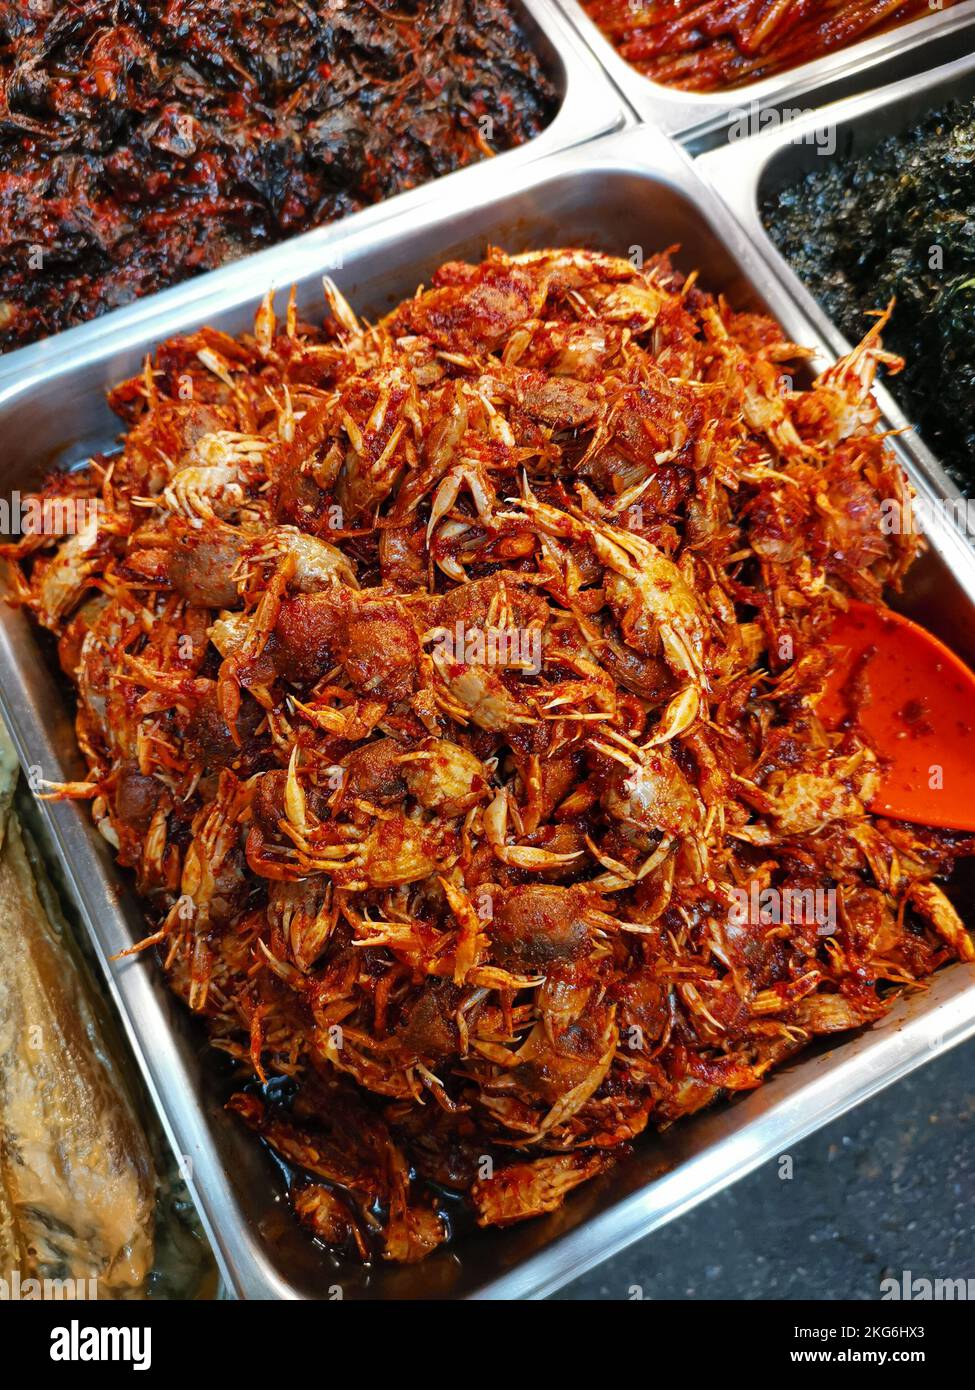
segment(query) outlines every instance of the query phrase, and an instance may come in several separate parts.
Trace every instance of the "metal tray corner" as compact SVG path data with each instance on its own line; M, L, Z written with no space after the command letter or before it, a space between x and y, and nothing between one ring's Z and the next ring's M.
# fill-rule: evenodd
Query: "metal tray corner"
M806 110L849 93L884 84L947 61L960 46L975 47L975 0L937 11L791 69L728 91L709 93L682 92L646 78L624 60L576 0L555 0L640 118L676 138L697 154L727 140L729 128L739 121L749 130L763 111L774 109L789 115L797 102Z

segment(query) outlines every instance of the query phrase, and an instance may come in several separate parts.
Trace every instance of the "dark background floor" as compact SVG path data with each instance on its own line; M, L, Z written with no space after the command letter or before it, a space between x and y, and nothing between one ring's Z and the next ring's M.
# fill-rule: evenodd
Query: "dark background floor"
M562 1300L627 1299L637 1284L644 1299L878 1299L881 1279L910 1270L915 1277L975 1279L975 1042L969 1042L931 1063L793 1148L793 1179L780 1179L777 1161L767 1165L555 1294Z

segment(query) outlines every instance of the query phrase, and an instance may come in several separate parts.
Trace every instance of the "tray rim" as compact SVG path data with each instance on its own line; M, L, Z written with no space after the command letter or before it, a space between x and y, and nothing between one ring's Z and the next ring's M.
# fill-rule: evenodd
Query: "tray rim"
M739 146L713 149L698 156L694 164L731 213L743 235L754 243L785 292L801 309L833 353L839 356L851 351L852 344L821 306L775 244L765 226L758 205L758 191L765 172L782 151L812 137L826 125L838 131L875 114L894 110L900 103L921 98L946 83L975 74L975 53L968 54L921 74L835 103L825 112L812 112L780 128L764 130ZM887 387L879 383L874 390L886 419L902 433L899 442L932 493L949 501L960 501L964 494L947 474L935 452L917 434L906 411ZM969 538L956 526L956 532L963 544L975 544L975 537Z
M953 8L939 10L777 74L729 91L710 93L683 92L647 78L624 60L577 0L552 0L575 28L640 119L654 125L683 144L690 145L724 131L734 118L774 106L785 106L801 100L808 107L820 107L830 100L830 88L849 76L876 68L875 85L884 85L883 66L922 49L928 41L971 30L975 41L975 0L964 0Z
M805 1070L817 1059L807 1059L766 1084L754 1117L739 1125L745 1106L715 1111L713 1125L728 1127L721 1163L709 1145L695 1158L549 1244L514 1269L490 1279L466 1296L471 1299L539 1298L696 1203L778 1151L937 1054L975 1034L975 983L959 964L939 975L930 993L932 1009L895 1012L884 1025L838 1046L818 1083ZM121 873L93 854L87 809L74 804L43 803L42 809L143 1075L174 1149L195 1159L189 1184L228 1286L243 1297L288 1299L302 1296L272 1264L245 1223L211 1138L204 1110L195 1096L191 1114L175 1114L176 1102L160 1080L158 1054L166 1054L169 1082L186 1074L172 1037L153 1036L139 1020L140 1007L149 1009L149 1022L160 1023L161 1011L152 999L148 973L130 961L120 969L109 965L108 956L129 942L118 906ZM686 153L654 131L632 127L534 164L485 186L478 204L489 209L511 192L539 188L556 176L616 171L673 186L691 202L747 278L760 289L793 337L803 315L783 289L765 281L766 267L723 202L700 176ZM59 768L52 732L29 706L31 663L42 662L36 641L32 653L15 650L12 619L5 612L0 620L0 701L23 763ZM947 567L975 603L975 551L954 548L950 533L941 538ZM397 237L409 237L411 217L423 225L448 226L450 211L415 207L398 218ZM171 314L157 309L144 331L161 338ZM202 322L215 299L212 293L195 306ZM810 324L805 339L822 353L825 347ZM225 301L244 294L244 286L230 287L219 296ZM354 229L344 235L369 244L368 235ZM261 287L247 286L247 297L256 304ZM7 405L21 397L18 391L6 394ZM112 344L104 344L100 356L111 357ZM813 1103L803 1115L803 1096ZM661 1193L672 1203L660 1209Z

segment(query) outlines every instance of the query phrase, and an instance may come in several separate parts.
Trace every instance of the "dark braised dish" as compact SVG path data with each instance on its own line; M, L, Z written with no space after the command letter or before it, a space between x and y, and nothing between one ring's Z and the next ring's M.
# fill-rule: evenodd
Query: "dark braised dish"
M0 351L23 345L302 231L336 220L394 194L532 139L555 114L556 94L513 7L504 0L284 0L166 0L151 4L117 0L58 0L32 5L0 1Z
M644 266L582 250L545 250L441 267L429 288L368 327L328 282L330 318L321 329L262 305L252 334L236 340L209 329L170 342L110 399L128 427L121 452L49 481L45 498L98 501L83 531L60 539L36 533L6 547L15 593L53 633L78 694L77 736L91 775L54 793L91 799L95 820L144 895L150 934L172 987L241 1069L231 1107L288 1164L295 1213L328 1246L368 1259L418 1261L451 1235L449 1193L487 1226L551 1212L644 1132L753 1087L816 1037L870 1024L945 962L975 959L973 941L940 884L972 839L871 815L880 761L855 716L833 729L816 712L834 662L830 626L851 597L874 604L907 573L919 540L880 525L883 502L907 503L908 486L881 433L870 383L883 360L878 330L805 389L789 384L807 354L765 317L735 312L657 257ZM767 897L802 908L766 911Z

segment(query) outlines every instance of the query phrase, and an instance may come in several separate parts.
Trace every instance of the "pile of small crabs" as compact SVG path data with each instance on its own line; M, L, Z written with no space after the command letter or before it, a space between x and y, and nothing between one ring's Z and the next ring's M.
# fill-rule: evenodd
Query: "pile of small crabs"
M243 1077L229 1105L287 1164L296 1216L333 1250L409 1263L448 1239L452 1193L485 1226L554 1211L573 1188L607 1169L647 1126L664 1126L728 1094L752 1089L817 1036L868 1025L946 961L975 958L972 940L939 883L971 840L870 815L881 762L856 722L870 672L861 673L842 724L828 728L816 712L833 659L829 626L851 596L876 603L909 569L918 541L881 525L883 503L907 504L909 488L883 437L871 388L878 365L899 366L881 347L882 315L854 351L803 387L809 356L766 317L734 311L658 255L643 265L584 250L490 251L481 265L452 263L376 325L363 324L330 280L324 327L302 321L293 293L280 322L268 295L248 337L207 330L168 341L110 400L128 426L121 451L46 482L41 501L98 500L87 526L70 537L26 536L6 549L14 593L59 640L60 661L78 688L77 734L91 774L54 792L92 800L97 826L138 881L156 947L172 985ZM731 910L755 888L833 894L834 923Z

